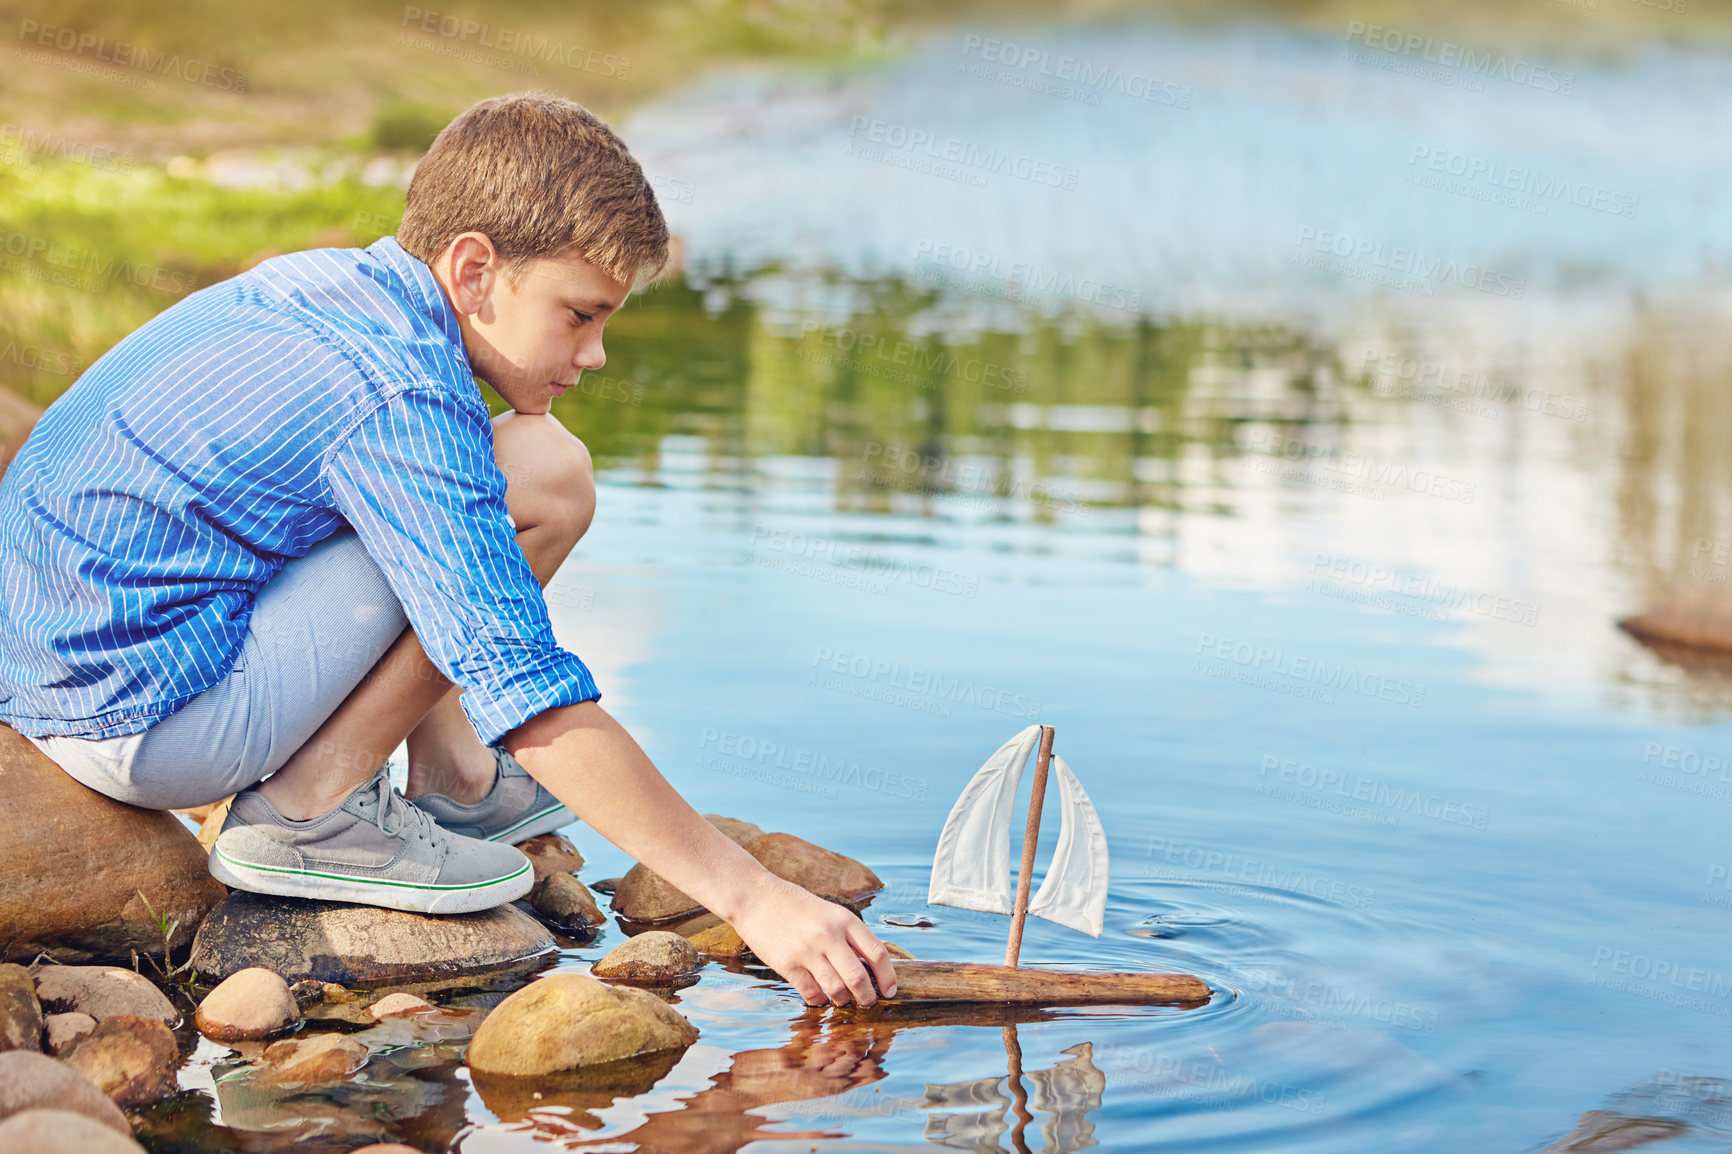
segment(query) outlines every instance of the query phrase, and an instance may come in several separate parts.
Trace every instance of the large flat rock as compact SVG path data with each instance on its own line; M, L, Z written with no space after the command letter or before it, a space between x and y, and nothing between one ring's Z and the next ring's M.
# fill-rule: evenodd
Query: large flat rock
M10 726L0 725L0 879L0 960L31 960L41 950L62 963L129 958L133 950L161 955L164 941L151 909L180 924L172 937L175 947L185 944L205 914L222 899L226 890L207 873L206 855L190 832L169 812L144 810L116 802L76 782Z
M261 895L237 891L229 895L201 926L192 951L192 965L202 975L219 981L255 965L273 971L289 982L311 979L351 986L375 986L427 981L520 966L554 950L554 940L536 920L510 904L478 913L438 916L341 903Z

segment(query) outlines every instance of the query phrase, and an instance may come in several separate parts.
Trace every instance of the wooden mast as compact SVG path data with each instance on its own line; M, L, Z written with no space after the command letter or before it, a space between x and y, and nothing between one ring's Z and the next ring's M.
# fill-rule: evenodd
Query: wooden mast
M1013 968L1017 966L1027 913L1035 858L1055 731L1053 727L1042 725L1036 767L1019 868L1004 965Z

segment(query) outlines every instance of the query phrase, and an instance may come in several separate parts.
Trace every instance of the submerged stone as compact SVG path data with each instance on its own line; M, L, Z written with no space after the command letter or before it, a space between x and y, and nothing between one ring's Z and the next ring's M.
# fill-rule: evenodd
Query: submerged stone
M554 974L536 980L506 998L484 1021L470 1045L466 1061L473 1070L484 1074L531 1077L598 1066L661 1051L684 1049L697 1039L698 1031L678 1011L649 992L627 986L613 987L582 974Z
M400 984L518 967L554 950L553 938L532 917L509 905L475 913L435 916L357 905L236 892L230 895L203 923L193 945L192 964L199 973L221 980L250 966L263 966L292 982L306 979L361 986Z
M0 724L0 811L7 816L0 840L0 927L0 958L30 960L42 951L58 961L77 962L129 957L132 951L161 955L165 943L155 915L176 926L170 937L176 949L190 940L201 918L223 898L224 888L207 873L205 852L174 814L126 806L80 785L15 730Z
M131 1108L158 1101L176 1092L174 1071L178 1061L178 1051L173 1033L157 1019L121 1015L103 1019L60 1059L94 1084L121 1108Z
M20 965L0 964L0 1051L19 1050L40 1050L44 1026L43 1014L29 972Z
M368 1048L362 1043L337 1033L322 1033L316 1035L277 1042L265 1049L254 1077L267 1083L284 1084L326 1084L345 1081L368 1061Z

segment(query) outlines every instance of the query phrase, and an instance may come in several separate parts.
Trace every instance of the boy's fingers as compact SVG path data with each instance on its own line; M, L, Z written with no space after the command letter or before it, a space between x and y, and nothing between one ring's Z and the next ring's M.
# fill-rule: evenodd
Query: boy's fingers
M859 923L859 930L851 930L851 941L866 965L870 969L880 995L885 998L895 998L897 991L897 981L893 963L882 941L865 928L864 923Z
M821 1005L824 1001L824 993L820 985L809 971L802 969L783 975L807 1005Z
M877 992L865 967L857 957L850 951L836 967L851 994L851 1000L861 1007L871 1006L877 999Z
M853 995L848 984L827 959L822 959L813 968L817 980L829 1002L834 1005L845 1005L853 1000Z

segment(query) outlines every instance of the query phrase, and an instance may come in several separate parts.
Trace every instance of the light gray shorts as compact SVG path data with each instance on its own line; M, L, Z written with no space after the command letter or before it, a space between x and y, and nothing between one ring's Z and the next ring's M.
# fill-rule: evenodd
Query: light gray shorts
M184 808L213 802L259 782L283 766L336 710L404 630L408 622L399 600L353 530L343 530L286 564L260 591L239 658L229 675L144 732L103 739L53 736L30 739L80 783L117 800L151 809Z

